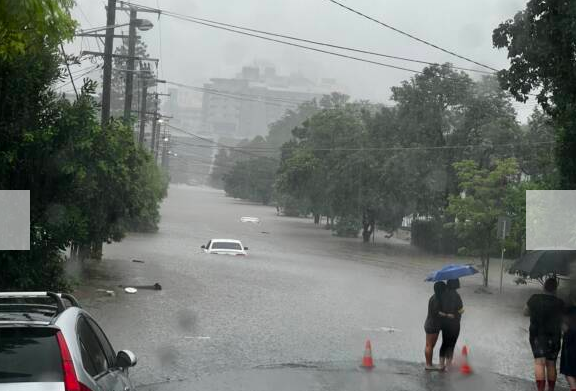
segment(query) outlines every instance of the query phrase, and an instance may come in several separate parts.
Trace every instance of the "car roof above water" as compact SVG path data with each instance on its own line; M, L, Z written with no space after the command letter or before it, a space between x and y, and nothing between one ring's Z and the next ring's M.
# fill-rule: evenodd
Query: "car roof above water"
M234 239L212 239L211 242L227 242L242 243L238 240Z

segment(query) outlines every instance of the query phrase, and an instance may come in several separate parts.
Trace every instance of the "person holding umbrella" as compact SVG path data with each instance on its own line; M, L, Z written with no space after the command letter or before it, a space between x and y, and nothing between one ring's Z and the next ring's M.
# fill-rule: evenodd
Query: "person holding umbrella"
M556 297L556 292L558 285L556 278L548 278L544 284L544 293L532 295L528 301L525 308L525 315L530 316L529 339L535 362L534 368L535 372L535 379L538 391L544 391L548 379L548 390L552 391L554 390L557 377L556 368L556 362L561 345L562 325L562 319L564 308L564 303L560 298Z
M464 311L463 303L461 298L457 291L460 287L459 279L451 279L447 281L447 288L440 301L440 328L442 332L442 344L440 348L440 365L442 368L451 367L454 351L459 335L461 318Z
M426 362L425 367L426 370L434 370L439 369L433 365L433 351L439 336L441 324L440 303L442 296L446 290L446 285L442 280L434 283L434 293L429 300L427 317L425 321L424 328L426 335L425 358Z
M440 300L439 318L440 330L442 333L442 344L440 350L440 365L442 370L451 365L455 346L459 336L461 316L464 311L463 303L461 298L457 291L460 287L459 278L476 274L479 271L470 265L465 265L451 264L431 273L426 277L425 281L447 281L447 287Z

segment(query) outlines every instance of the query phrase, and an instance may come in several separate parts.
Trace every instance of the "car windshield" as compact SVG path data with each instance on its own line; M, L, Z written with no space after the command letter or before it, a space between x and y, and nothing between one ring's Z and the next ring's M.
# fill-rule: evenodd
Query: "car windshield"
M63 382L62 362L55 329L45 328L0 328L0 383L37 382Z
M213 241L211 249L218 249L237 250L242 250L242 246L239 243L235 242L214 242Z
M576 302L576 0L0 0L0 327L4 327L2 292L37 291L74 293L107 336L91 338L85 327L84 347L71 344L72 356L85 358L80 375L104 375L99 388L154 390L439 390L502 391L535 388L576 389L576 324L567 313ZM52 357L42 342L0 351L0 363L15 366L18 354ZM13 321L30 324L56 310L50 294L50 303L26 314L27 301L18 299ZM132 363L136 355L138 365L120 370L117 363ZM25 368L9 368L5 372L26 374Z

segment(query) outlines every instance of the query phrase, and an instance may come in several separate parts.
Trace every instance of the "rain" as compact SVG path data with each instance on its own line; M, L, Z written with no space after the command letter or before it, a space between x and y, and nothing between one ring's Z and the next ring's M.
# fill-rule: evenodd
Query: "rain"
M434 5L422 0L375 2L367 0L224 1L150 0L0 0L0 253L0 391L34 386L94 391L265 390L567 390L576 388L576 289L572 281L576 255L574 222L576 134L573 55L574 38L566 27L576 22L571 2L511 0L447 0Z

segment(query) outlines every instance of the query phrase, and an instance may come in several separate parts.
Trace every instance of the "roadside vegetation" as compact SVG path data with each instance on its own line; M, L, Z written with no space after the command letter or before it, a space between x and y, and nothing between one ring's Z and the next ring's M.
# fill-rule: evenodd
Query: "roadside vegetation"
M536 109L527 124L518 123L511 95L502 89L494 76L486 76L476 82L464 73L454 71L449 64L426 67L422 73L392 89L392 100L396 103L388 107L364 102L352 102L344 95L325 96L321 104L314 102L306 105L316 107L300 125L283 131L291 136L281 147L251 148L251 153L267 152L279 161L274 181L267 180L268 190L261 187L250 192L250 182L244 178L260 175L270 176L272 165L254 164L258 158L234 152L239 159L224 177L224 188L230 196L260 201L258 197L244 195L273 192L275 201L287 214L300 215L324 216L330 229L340 236L360 236L365 241L369 241L375 228L391 232L401 227L405 216L413 218L413 240L430 251L476 255L488 260L488 253L500 245L495 237L496 221L500 215L519 215L524 204L524 192L517 189L553 187L558 176L554 158L555 130L552 118ZM509 254L519 253L523 245L523 219L514 218L513 237L507 240ZM481 229L478 224L456 224L476 217L487 226ZM485 216L476 216L496 202L498 207ZM233 183L242 183L244 187L240 193Z
M60 43L73 37L76 24L70 17L67 10L73 3L67 0L1 2L0 13L7 20L0 20L0 136L0 189L30 189L30 237L31 251L0 251L0 290L65 290L70 287L64 276L64 251L69 250L74 257L99 259L102 255L102 243L121 240L129 230L155 231L160 218L158 207L167 190L167 179L150 154L135 143L131 128L114 119L103 126L99 123L99 108L95 99L96 83L86 78L73 100L58 94L52 87L55 82L67 76L65 63L76 59L62 54Z

